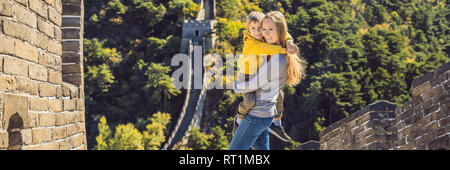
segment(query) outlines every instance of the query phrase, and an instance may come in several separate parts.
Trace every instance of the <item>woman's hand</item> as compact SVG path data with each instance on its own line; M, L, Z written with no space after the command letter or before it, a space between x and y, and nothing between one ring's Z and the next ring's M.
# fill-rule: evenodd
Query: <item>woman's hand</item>
M294 44L293 41L288 41L287 46L287 53L290 54L295 54L299 53L299 47L298 49L297 45Z

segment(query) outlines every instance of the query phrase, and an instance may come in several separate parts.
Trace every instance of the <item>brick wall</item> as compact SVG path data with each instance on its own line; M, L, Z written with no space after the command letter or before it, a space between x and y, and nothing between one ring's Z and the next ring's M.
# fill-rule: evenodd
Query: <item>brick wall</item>
M320 149L325 150L403 150L417 149L422 150L450 149L450 113L449 109L450 101L449 93L450 85L450 63L447 63L433 71L422 76L414 80L411 85L412 101L406 103L400 106L385 101L381 101L371 104L343 119L332 124L320 133Z
M439 149L450 149L450 123L450 113L449 109L450 103L450 97L449 93L450 89L450 62L433 71L426 74L412 82L412 101L398 107L396 113L395 127L397 130L397 134L398 140L392 149L398 149L402 150L407 149L428 149L432 150Z
M82 45L82 0L0 0L0 149L59 149L63 150L70 149L87 149L86 140L84 101L84 91L82 77ZM69 45L78 48L67 48L66 39L78 43ZM65 19L66 14L70 15L69 19ZM70 7L77 5L76 9ZM79 65L75 68L71 65ZM77 13L71 14L78 9Z

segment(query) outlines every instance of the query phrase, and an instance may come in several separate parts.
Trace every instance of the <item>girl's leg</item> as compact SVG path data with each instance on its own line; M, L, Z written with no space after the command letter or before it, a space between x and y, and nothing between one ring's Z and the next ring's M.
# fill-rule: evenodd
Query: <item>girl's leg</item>
M247 150L254 144L257 139L261 134L263 132L268 129L269 126L273 118L274 117L266 118L261 118L250 115L247 115L238 127L233 137L229 147L230 150Z

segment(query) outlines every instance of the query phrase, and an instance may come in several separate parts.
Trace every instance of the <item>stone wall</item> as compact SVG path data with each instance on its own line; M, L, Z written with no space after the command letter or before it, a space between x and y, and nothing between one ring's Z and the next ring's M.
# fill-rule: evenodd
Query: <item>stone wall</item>
M82 60L82 33L83 13L82 0L0 0L0 149L49 149L53 150L82 149L87 149L86 142L83 77Z
M384 101L380 101L369 105L345 118L332 124L320 133L320 149L325 150L407 150L414 149L425 150L450 149L450 113L449 109L450 101L449 93L450 85L450 62L438 68L434 71L426 74L414 80L411 85L412 101L406 103L400 106Z

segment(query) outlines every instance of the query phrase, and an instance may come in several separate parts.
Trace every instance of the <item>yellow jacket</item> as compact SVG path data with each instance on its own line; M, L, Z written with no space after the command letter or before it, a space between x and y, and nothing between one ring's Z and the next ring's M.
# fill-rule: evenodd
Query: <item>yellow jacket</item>
M244 74L253 74L257 73L257 71L260 65L264 62L264 58L261 57L260 54L270 55L277 54L286 54L286 48L284 48L279 45L272 45L268 44L263 41L258 40L252 37L248 31L244 31L244 35L243 40L244 44L243 49L243 56L239 58L238 62L237 64L240 69L240 72ZM292 40L292 37L289 33L286 38L286 40Z

